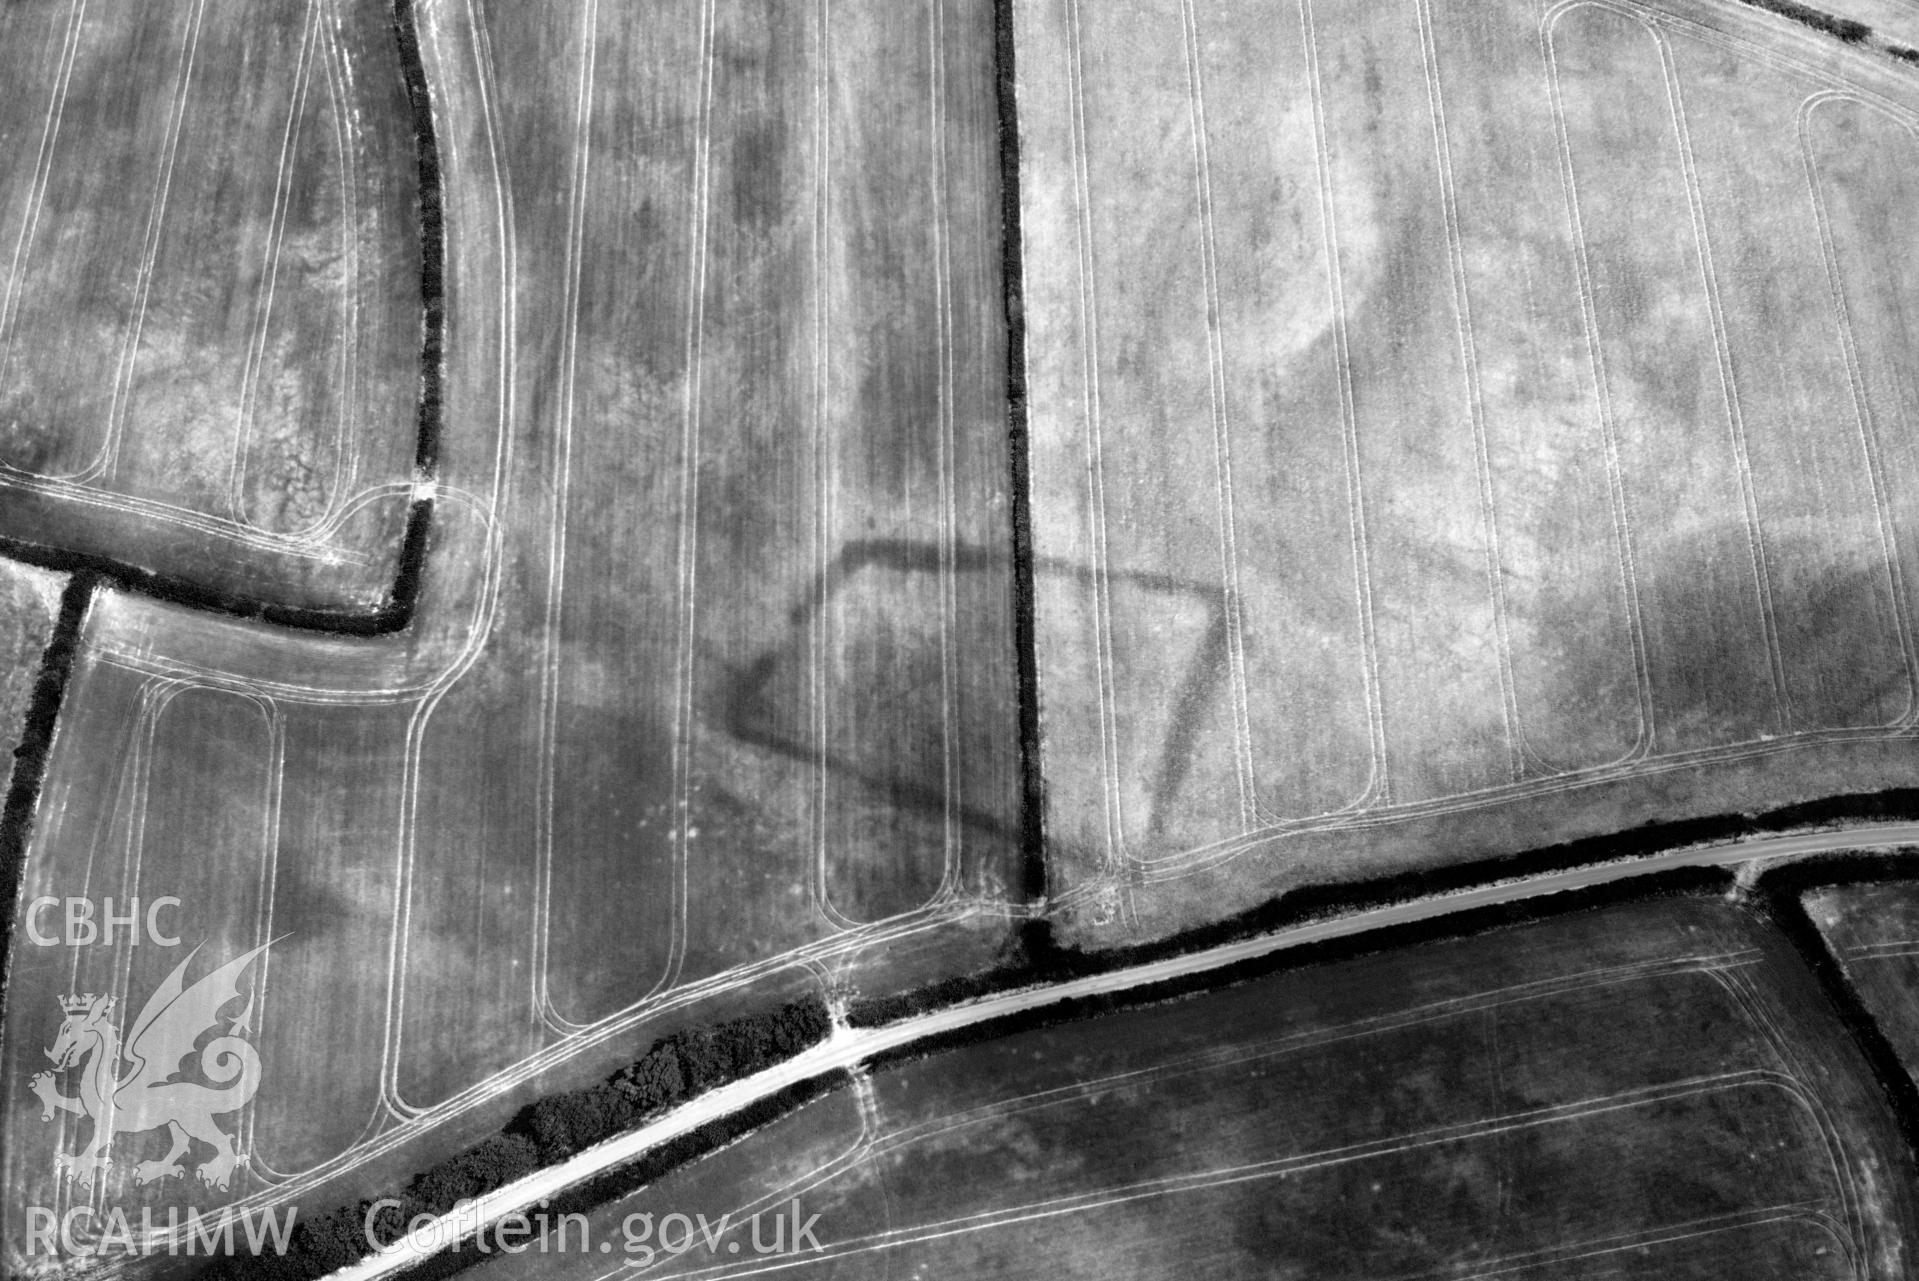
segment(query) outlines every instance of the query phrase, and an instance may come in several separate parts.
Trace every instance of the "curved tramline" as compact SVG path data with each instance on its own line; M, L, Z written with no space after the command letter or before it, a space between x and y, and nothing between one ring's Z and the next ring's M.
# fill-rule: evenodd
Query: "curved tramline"
M9 130L26 181L10 184L0 218L0 487L9 495L0 537L184 578L214 592L293 607L365 613L380 605L391 585L411 468L421 338L417 163L389 6L374 0L312 0L264 21L249 9L212 0L134 11L75 3L17 5L0 30L19 127Z
M830 986L883 995L991 964L1021 923L1011 606L996 372L1002 367L991 14L944 5L806 7L769 32L739 5L691 1L643 30L604 4L532 11L472 1L411 9L432 103L448 235L444 429L432 482L410 482L406 497L432 506L431 540L407 627L380 637L306 634L107 590L94 598L46 775L21 900L182 900L179 932L224 961L276 937L251 1035L266 1068L240 1141L254 1159L230 1190L234 1207L327 1206L344 1188L434 1164L536 1097L631 1060L651 1040ZM17 947L4 1050L10 1070L37 1070L64 994L112 992L126 1010L164 977L167 952L114 946ZM61 1179L51 1157L81 1140L66 1118L43 1126L31 1093L5 1102L8 1233L37 1205L62 1214L97 1194ZM96 1193L184 1207L191 1192L178 1179L140 1187L116 1170ZM906 70L883 84L863 75L875 58ZM810 112L791 136L775 118Z
M17 881L0 1058L0 1241L22 1264L50 1215L195 1212L197 1228L294 1212L306 1271L356 1252L350 1207L383 1191L467 1238L547 1199L595 1222L675 1212L676 1187L755 1215L816 1196L846 1212L819 1267L1052 1268L1250 1267L1269 1243L1298 1272L1600 1271L1634 1251L1670 1267L1896 1275L1912 1219L1905 920L1903 850L1919 844L1913 297L1919 91L1896 0L1814 10L1783 0L809 0L659 0L643 17L613 0L308 0L263 14L229 0L137 7L31 0L0 7L0 150L18 153L0 186L0 548L76 575L0 565L0 737L24 748L0 837ZM190 1061L153 1109L116 1101L148 1053ZM510 1257L487 1267L597 1279L626 1260ZM354 1276L400 1271L435 1254L423 1239L363 1259ZM187 1265L126 1257L101 1271L153 1279Z
M1893 824L1849 833L1810 833L1675 850L1648 858L1597 864L1532 878L1520 878L1324 919L1218 947L993 995L872 1027L836 1023L829 1039L770 1069L717 1090L554 1166L476 1196L454 1215L426 1221L365 1260L328 1275L347 1281L402 1274L455 1248L470 1254L479 1238L512 1216L556 1206L547 1230L560 1214L598 1206L621 1181L617 1173L655 1151L789 1093L803 1083L851 1070L858 1082L867 1066L934 1054L978 1040L989 1047L1051 1006L1066 1011L1098 1011L1214 985L1208 975L1244 980L1248 966L1346 939L1361 954L1400 945L1423 924L1472 920L1490 909L1532 903L1550 920L1556 911L1577 911L1581 891L1626 888L1639 879L1651 888L1673 873L1689 869L1732 868L1741 885L1763 884L1767 874L1831 853L1919 844L1919 824ZM1733 1083L1729 1077L1678 1082L1676 1097ZM1695 962L1663 960L1636 974L1689 970ZM798 1188L801 1198L817 1180L803 1177L778 1190L777 1201ZM1588 1115L1619 1106L1617 1099L1596 1099L1579 1105ZM1100 1079L1074 1080L1070 1091L1100 1093ZM855 1163L875 1158L870 1140L845 1159ZM572 1262L573 1269L599 1274L590 1252ZM1565 988L1571 992L1616 979L1587 977ZM1044 1208L1042 1215L1078 1212L1063 1204ZM730 1199L741 1193L723 1183L712 1191ZM1220 1051L1206 1048L1198 1061L1219 1062ZM1554 895L1572 896L1566 908L1554 909ZM595 1189L584 1199L565 1196L577 1188ZM703 1209L727 1209L731 1203L700 1202ZM1789 1093L1806 1087L1803 1082L1786 1080ZM564 1253L551 1266L568 1267ZM903 1241L876 1246L890 1251Z
M1904 170L1865 161L1908 148L1918 116L1910 75L1872 40L1845 41L1764 7L1577 0L1470 6L1427 0L1370 6L1220 2L1144 9L1137 24L1073 3L1016 5L1036 554L1090 569L1037 588L1050 889L1064 936L1092 950L1175 932L1308 882L1332 882L1590 835L1636 821L1752 810L1906 778L1919 699L1900 389L1909 384L1904 271L1882 248L1907 237ZM1144 574L1177 579L1180 593L1150 596L1125 586Z

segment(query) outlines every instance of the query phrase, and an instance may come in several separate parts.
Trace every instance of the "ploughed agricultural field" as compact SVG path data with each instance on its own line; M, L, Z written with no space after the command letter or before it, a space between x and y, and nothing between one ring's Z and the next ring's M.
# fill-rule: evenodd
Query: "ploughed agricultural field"
M662 1034L840 982L874 994L989 961L1014 917L1016 759L991 11L984 6L874 0L821 7L738 1L627 5L443 2L419 10L446 182L449 249L446 424L421 601L405 633L363 638L300 634L106 591L86 625L33 837L24 898L182 900L161 919L181 945L16 947L2 1070L23 1081L45 1066L69 993L113 993L127 1020L198 942L188 981L271 942L245 982L262 1073L243 1143L253 1160L220 1192L186 1177L139 1185L133 1163L165 1151L160 1134L122 1138L113 1170L90 1189L55 1173L55 1151L77 1152L89 1124L10 1090L4 1106L7 1240L18 1243L23 1206L278 1204L319 1211L405 1177L494 1130L530 1097L600 1078Z
M418 159L390 5L383 0L308 0L264 6L233 0L88 5L75 0L25 0L0 13L0 320L0 537L59 550L85 552L190 581L201 589L289 606L364 611L381 603L391 585L412 477L422 348Z
M1745 910L1703 896L1635 904L1268 977L1180 1001L1009 1035L874 1072L726 1149L595 1211L562 1242L556 1229L469 1276L606 1279L648 1259L664 1275L998 1276L1123 1277L1205 1276L1898 1277L1909 1267L1916 1219L1909 1156L1870 1076L1782 937ZM778 1230L789 1253L772 1257Z
M1224 915L1304 880L1342 880L1515 851L1621 827L1887 786L1915 765L1914 589L1919 580L1913 256L1897 249L1919 236L1919 101L1910 72L1892 60L1740 3L1619 0L1174 0L1127 6L1036 0L1016 5L1041 696L1053 894L1074 939L1092 947Z
M1862 1002L1915 1080L1919 1082L1919 888L1905 882L1823 888L1804 895L1805 908Z

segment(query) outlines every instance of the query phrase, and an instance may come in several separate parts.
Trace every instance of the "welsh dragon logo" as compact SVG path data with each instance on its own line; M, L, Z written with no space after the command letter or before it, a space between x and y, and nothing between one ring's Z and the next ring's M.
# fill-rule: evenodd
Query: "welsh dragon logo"
M238 978L271 943L249 951L185 987L184 974L201 947L195 947L153 992L123 1040L109 1018L115 1003L111 996L90 994L60 998L66 1017L48 1054L58 1072L82 1064L77 1095L65 1095L56 1090L54 1070L34 1074L30 1086L43 1104L43 1122L60 1112L79 1114L94 1122L90 1140L79 1154L60 1153L56 1166L84 1186L111 1169L109 1150L116 1135L168 1128L172 1147L162 1159L137 1162L132 1173L139 1184L183 1175L191 1139L213 1146L215 1155L198 1166L197 1177L212 1190L227 1190L233 1171L248 1161L213 1118L240 1110L254 1097L262 1074L257 1050L242 1037L252 1029L253 992L239 1016L223 1019L219 1011L239 997ZM207 1031L218 1031L223 1022L231 1025L199 1050L200 1071L213 1085L178 1078L182 1063Z

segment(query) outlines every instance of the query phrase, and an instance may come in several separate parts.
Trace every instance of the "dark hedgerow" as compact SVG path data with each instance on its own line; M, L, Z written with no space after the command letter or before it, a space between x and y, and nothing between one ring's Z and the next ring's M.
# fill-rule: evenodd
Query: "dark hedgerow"
M1029 954L1020 960L990 970L947 978L917 989L853 1001L847 1011L847 1023L854 1028L876 1027L1021 987L1031 986L1048 978L1066 977L1053 962L1058 953L1049 951L1038 957Z
M681 1031L660 1040L642 1057L597 1084L541 1099L522 1110L502 1131L420 1173L401 1191L298 1221L285 1255L255 1258L236 1256L216 1260L203 1275L210 1277L262 1277L274 1281L309 1281L348 1265L369 1253L366 1229L369 1214L378 1200L392 1201L374 1217L374 1232L383 1245L399 1238L415 1215L444 1215L462 1201L478 1197L626 1131L677 1103L770 1067L827 1038L832 1025L821 998L811 996L766 1013L729 1020L710 1028Z
M413 1213L441 1213L466 1200L503 1186L537 1170L541 1165L537 1145L527 1135L509 1132L491 1136L479 1144L423 1172L408 1189L407 1202Z
M1824 798L1763 811L1644 823L1640 826L1489 859L1417 869L1366 881L1338 881L1300 886L1232 916L1152 942L1086 951L1067 947L1032 948L1028 940L1025 955L989 971L950 978L910 991L854 1000L845 1012L848 1025L857 1028L879 1026L997 993L1129 967L1203 951L1311 922L1438 896L1506 880L1624 860L1648 858L1685 846L1716 844L1821 828L1919 821L1919 788L1908 787ZM1874 839L1870 827L1859 832L1861 845L1870 846Z
M416 424L416 466L422 474L431 474L437 466L444 400L446 234L441 159L426 73L420 51L414 0L393 0L394 29L416 143L421 265L422 342L421 381Z
M1781 15L1850 43L1861 43L1872 35L1872 27L1854 20L1842 18L1793 0L1745 0L1749 4Z
M0 1014L5 1010L6 981L12 965L11 926L20 890L38 797L45 778L56 726L72 669L81 627L96 583L91 575L83 573L68 579L49 639L42 653L40 666L11 759L0 754L0 783L6 787L4 802L0 802L0 903L6 907L0 915Z

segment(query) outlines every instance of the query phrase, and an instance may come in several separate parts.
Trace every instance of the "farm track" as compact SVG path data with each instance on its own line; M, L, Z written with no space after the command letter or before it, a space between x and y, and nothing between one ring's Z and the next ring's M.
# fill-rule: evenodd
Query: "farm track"
M631 179L620 131L656 136L630 107L617 58L652 59L653 45L612 49L613 17L566 36L583 74L554 95L579 153L560 166L580 191L557 220L584 239L545 236L545 208L511 166L537 167L551 148L516 149L499 98L539 93L491 58L491 40L519 36L507 7L424 6L426 53L461 106L442 115L450 202L466 231L451 262L472 328L447 356L462 433L430 488L435 551L407 626L386 637L298 635L120 591L97 596L51 786L107 800L117 853L93 858L90 805L47 807L36 835L36 877L134 891L185 878L214 928L279 931L317 897L327 927L272 978L283 1001L359 1010L341 1036L278 1021L281 1100L261 1099L262 1142L255 1199L286 1200L373 1162L394 1163L591 1056L617 1063L629 1037L883 959L910 975L989 956L1022 915L998 887L1016 883L994 772L1016 743L939 712L966 697L994 716L1003 666L959 650L1003 647L992 596L1007 557L979 544L1005 470L976 414L999 425L999 349L985 184L966 176L992 157L989 26L937 2L895 27L882 6L831 6L815 41L764 50L735 6L700 5L680 105L689 107L688 172L650 174L682 208L680 252L639 237L685 293L660 300L658 361L691 366L662 418L689 465L660 467L665 558L648 562L651 528L605 535L635 508L606 476L636 459L631 440L565 432L572 396L608 395L609 344L630 340L617 273L566 268L639 232L586 196ZM909 392L943 411L879 404L855 415L829 395L811 443L843 472L914 460L912 449L867 449L866 431L928 428L926 473L860 492L810 538L770 539L760 564L729 553L739 507L765 466L755 458L724 488L691 454L746 457L735 435L744 428L814 464L774 414L780 361L758 360L766 327L716 315L743 273L773 289L798 264L872 275L859 248L879 234L939 305L911 304L947 341ZM845 60L887 39L927 71L898 111L822 113L846 183L808 182L792 210L803 254L778 237L744 238L708 208L752 193L758 171L738 134L765 112L741 64L771 55L818 100L833 39ZM898 731L887 682L919 677L936 733L903 744L934 765L920 777L862 741L861 719ZM827 815L887 832L903 819L934 836L912 868L866 877L864 849L818 839ZM881 290L820 291L809 301L912 355L919 325L895 333ZM881 201L894 175L859 126L864 116L904 119L899 146L922 174L895 220ZM867 396L894 391L859 372L859 344L799 330L792 348ZM891 628L889 590L925 606L897 672L860 633ZM51 984L144 982L145 953L46 969ZM639 815L589 801L611 728L629 750L616 794ZM645 573L673 603L660 638L650 609L600 584ZM755 783L717 768L729 759L779 785L749 829L734 799ZM877 671L817 698L841 659L816 648L823 633ZM640 859L625 839L691 794L716 817L654 824ZM748 839L813 838L762 860L726 835L728 821ZM740 631L764 654L744 673L725 659ZM806 854L797 912L776 881ZM490 832L475 820L475 798L509 798ZM26 1056L39 1035L14 1024L9 1050ZM182 798L227 797L230 821ZM799 726L755 713L800 703ZM776 920L754 930L737 919L742 906ZM962 686L953 669L962 660L983 674ZM656 710L672 761L651 741ZM581 945L591 916L606 945ZM543 334L568 335L555 362ZM531 407L515 380L541 387Z
M1169 7L1148 42L1065 0L1027 6L1022 85L1036 122L1025 146L1028 313L1047 322L1030 357L1038 563L1084 561L1085 580L1039 585L1040 694L1048 709L1047 826L1054 904L1079 943L1183 929L1209 897L1243 907L1386 834L1379 857L1425 859L1442 817L1498 842L1549 796L1548 826L1630 794L1664 793L1674 813L1763 807L1766 775L1791 788L1791 760L1875 761L1890 785L1910 751L1919 675L1903 529L1912 519L1883 305L1873 292L1855 169L1837 170L1839 128L1911 132L1905 71L1775 15L1604 1L1521 6L1482 33L1442 1L1371 9L1363 42L1309 0L1257 60L1232 35L1259 5ZM1859 635L1833 645L1834 602L1809 586L1822 556L1846 562ZM1789 143L1793 157L1753 195L1736 158ZM1783 339L1764 320L1789 296L1831 305ZM1119 85L1147 85L1149 125L1119 125ZM1285 252L1246 209L1284 197ZM1156 194L1131 221L1106 211L1146 174ZM1182 468L1147 423L1161 423L1212 469ZM1657 325L1634 303L1652 279L1672 294ZM1285 108L1235 90L1276 83L1301 86ZM1423 306L1383 299L1371 282L1388 270ZM1178 579L1178 593L1140 596L1132 575ZM1764 226L1739 214L1741 192L1780 212ZM1173 353L1148 371L1126 353L1143 341ZM1333 493L1335 427L1344 440L1345 503ZM1257 166L1253 136L1291 141ZM1762 90L1725 69L1747 63L1766 77ZM1355 43L1376 63L1359 93ZM1712 374L1671 392L1675 369ZM1721 777L1753 790L1710 796ZM1781 352L1818 350L1800 369Z
M225 76L236 18L216 0L202 0L173 28L165 16L89 15L81 2L57 16L22 101L48 100L31 174L0 212L12 245L0 294L0 360L6 361L8 454L0 462L0 486L9 496L0 553L190 605L306 629L376 635L404 627L426 533L419 483L431 479L443 308L439 295L437 159L408 2L313 0L261 35L249 76ZM172 68L149 137L125 119L142 81L120 78L103 91L101 61L125 44ZM71 343L112 346L112 376L92 400L86 382L60 376L47 334L64 330ZM235 222L217 252L235 267L225 301L205 271L209 239L195 230L211 200ZM74 267L69 240L112 237L112 218L144 223L126 247L110 242L94 279ZM124 209L95 188L117 147L147 203L130 197ZM29 64L35 12L11 18L17 58ZM178 352L185 333L200 344L195 384ZM74 95L107 98L97 113L66 110ZM73 311L61 327L45 323L48 300ZM426 128L409 129L402 82ZM288 348L304 345L312 358L290 372ZM220 148L237 140L248 144L237 162Z
M1059 1004L1111 998L1128 999L1170 985L1185 985L1291 949L1334 940L1377 935L1381 946L1390 945L1394 932L1447 917L1542 900L1557 893L1595 888L1686 869L1732 867L1755 870L1869 844L1919 844L1919 825L1898 824L1846 832L1770 837L1740 845L1704 851L1682 850L1624 864L1558 872L1534 880L1500 883L1416 903L1373 909L1350 918L1294 928L1265 938L1235 943L1190 956L1135 966L1110 974L1072 978L1044 988L1008 993L878 1028L840 1029L831 1042L769 1073L717 1092L644 1129L486 1200L486 1212L494 1218L564 1187L618 1166L669 1139L694 1132L736 1110L764 1100L795 1083L864 1063L879 1055L896 1053ZM1193 158L1205 229L1202 260L1207 289L1207 309L1216 321L1208 331L1211 420L1217 463L1217 489L1223 514L1217 558L1229 583L1223 624L1234 725L1234 765L1243 835L1227 843L1197 846L1172 856L1138 858L1126 853L1113 870L1143 871L1149 881L1208 866L1212 860L1235 858L1264 840L1296 830L1294 824L1260 824L1263 815L1251 762L1252 731L1245 688L1248 680L1240 590L1232 578L1241 557L1233 542L1233 460L1227 423L1218 326L1218 269L1210 187L1211 158L1203 149L1206 109L1191 2L1182 7L1192 88L1189 106L1200 148ZM419 598L419 582L437 506L449 500L433 496L429 487L396 487L388 497L406 500L408 513L400 570L387 604L371 611L315 610L211 589L187 577L163 575L111 558L66 552L0 539L0 555L74 575L60 634L70 641L77 633L87 594L106 586L212 613L257 619L287 629L352 636L378 635L404 631L411 625ZM1029 609L1016 615L1017 656L1021 665L1020 731L1026 750L1024 762L1025 804L1021 808L1028 899L1038 899L1044 891L1039 806L1041 783L1038 765L1037 674L1031 670L1036 625ZM1501 600L1493 608L1498 636L1500 705L1509 733L1510 777L1514 782L1530 772L1532 777L1516 794L1544 795L1579 784L1563 778L1548 778L1524 740L1515 691L1505 606ZM1750 528L1751 554L1761 597L1766 598L1764 638L1775 694L1782 707L1785 701L1776 629L1773 623L1745 442L1735 427L1742 501ZM1458 337L1470 379L1474 345L1471 310L1465 285L1452 174L1441 123L1437 143L1447 190L1447 262L1458 292ZM1474 410L1472 423L1482 518L1491 533L1487 577L1496 598L1499 592L1497 510L1487 458L1481 391L1475 384L1468 391ZM1388 797L1385 731L1379 705L1377 670L1370 671L1366 683L1368 730L1373 747L1371 775L1355 800L1335 813L1346 817L1367 799ZM1357 580L1358 608L1368 640L1368 664L1377 664L1372 651L1371 582L1363 563L1369 553L1364 540L1356 440L1348 440L1354 502L1355 553L1362 563ZM32 796L17 779L0 832L0 851L11 865L25 853L25 827ZM1030 544L1021 542L1020 507L1031 502L1031 494L1015 484L1013 558L1025 574L1024 589L1030 591L1040 563ZM418 443L421 479L433 477L435 444L426 403L437 403L437 390L423 400ZM810 891L819 910L841 929L857 929L857 923L836 910L829 897L823 853L821 869ZM687 586L679 638L678 685L690 681L691 590ZM34 720L50 725L60 706L58 664L53 664ZM430 387L437 387L440 336L429 318L425 363ZM949 566L961 556L949 517L936 538L938 557ZM1478 796L1467 795L1422 803L1419 813L1437 813L1478 804ZM414 1259L397 1255L344 1275L381 1275L405 1267ZM1433 77L1430 5L1418 9L1424 62ZM1717 298L1713 301L1717 368L1731 382ZM953 860L949 857L937 879L933 902L952 897ZM1688 197L1695 221L1704 223L1696 173L1686 172ZM1635 757L1611 767L1636 778L1660 768ZM571 1033L590 1027L548 1008L542 1013L554 1026ZM46 742L43 737L36 748L32 739L25 760L30 770L44 767ZM1116 815L1119 761L1115 754L1105 764ZM1908 630L1900 631L1900 648L1909 672L1914 662L1914 644ZM1643 672L1643 653L1634 652L1641 669L1635 693L1643 710L1649 703ZM1024 403L1016 391L1014 436L1023 442ZM1878 507L1880 534L1890 545L1892 518L1883 506ZM683 949L678 943L660 987L670 987ZM1734 759L1739 751L1769 752L1783 749L1740 744L1718 759ZM555 513L555 540L564 540L565 511L563 504ZM684 580L693 573L690 549L681 556L680 571ZM1017 230L1017 192L1011 196L1007 225ZM1010 56L1010 23L1002 25L1003 56ZM675 780L675 793L684 797L690 784L683 775ZM557 572L549 615L560 610ZM1002 85L1002 111L1011 105L1011 84ZM949 618L955 608L948 597L935 606ZM1436 77L1431 81L1435 115L1441 114ZM1023 469L1026 461L1016 445L1013 465ZM422 172L428 168L428 137L421 154ZM1069 905L1093 892L1087 891L1063 900ZM420 688L434 687L440 677L429 676ZM1089 282L1088 311L1097 308ZM1009 296L1008 307L1017 313L1018 297ZM1014 355L1016 385L1024 380ZM1875 484L1883 466L1874 455ZM812 727L824 739L824 720ZM411 67L418 67L418 48L413 49ZM950 737L946 749L949 761L955 752ZM1102 608L1110 615L1113 605L1109 596ZM436 150L430 164L437 173L439 162ZM1815 169L1808 143L1807 167ZM1125 849L1119 841L1115 818L1115 848ZM429 302L427 316L435 317L436 307ZM683 483L695 484L691 468ZM1889 554L1892 575L1900 572ZM0 1009L4 1009L4 987L0 987ZM424 93L424 69L417 82ZM697 329L697 320L689 323L689 335ZM1391 821L1390 808L1378 820ZM1900 721L1910 723L1910 710Z
M405 629L417 600L418 580L432 517L431 498L412 503L408 521L403 562L394 580L389 604L371 613L292 608L266 599L223 593L186 578L157 573L105 558L32 545L0 537L0 553L28 564L91 577L95 583L214 612L254 618L289 628L352 635L378 634ZM407 68L409 91L422 101L426 92L426 72L419 62L417 35L412 32L411 2L398 4L398 29ZM444 311L437 284L428 284L426 344L422 362L431 388L437 389L437 352L444 338L436 331ZM422 406L417 448L421 467L430 470L437 447L438 425L427 410L433 395ZM422 182L428 197L423 210L423 239L430 243L443 238L439 197L437 180ZM432 131L430 113L421 114L426 127L419 132L421 174L437 176L441 165ZM1017 228L1017 192L1009 194L1008 225ZM1011 58L1010 22L1002 22L1002 39ZM1010 133L1005 141L1010 151L1017 148L1017 138ZM1206 851L1196 850L1180 858L1207 858ZM1194 112L1204 111L1196 87ZM1462 332L1462 342L1470 343L1470 323ZM1904 641L1910 660L1913 642L1908 636ZM1243 839L1257 842L1257 827ZM1009 261L1016 261L1017 251L1009 247ZM1422 24L1430 22L1430 16L1422 9ZM1015 406L1023 416L1023 397Z
M92 510L106 528L120 521L136 538L143 529L156 539L170 529L229 539L238 547L265 557L331 558L372 565L374 556L324 543L357 508L377 500L403 505L403 525L394 534L391 577L368 606L312 605L273 590L248 591L211 577L82 545L39 542L12 531L0 532L0 556L84 578L91 584L299 631L358 636L381 635L405 630L413 617L432 521L432 484L440 434L445 319L444 276L445 239L439 155L411 0L392 0L391 34L413 114L411 133L417 152L420 265L418 362L420 391L407 441L414 471L412 481L365 489L344 507L336 503L316 525L285 535L249 523L240 494L251 434L242 431L233 463L231 517L136 495L108 492L79 479L4 474L0 484L17 490L15 502L34 495ZM269 272L249 349L243 403L253 404L273 291ZM291 121L280 155L281 174L272 227L277 237L285 231L285 190L295 128ZM74 50L69 49L42 148L43 164L49 163ZM335 482L345 479L343 451L335 448ZM314 54L305 49L298 74L303 86ZM7 302L16 301L10 279ZM11 323L14 306L0 318ZM329 78L341 73L329 64Z
M68 576L67 596L45 661L0 823L0 902L14 903L31 826L33 809L87 606L98 591L111 589L287 629L345 636L374 636L404 631L413 620L432 524L431 480L437 460L445 318L444 287L445 230L439 177L441 165L412 0L393 0L393 31L409 98L415 108L414 128L420 184L418 233L422 250L420 350L421 394L416 414L413 451L418 484L398 491L408 501L392 579L382 604L369 610L315 608L264 595L241 594L192 576L158 570L115 556L31 542L0 533L0 557ZM11 909L0 918L0 1020L5 1016L14 916ZM190 512L152 514L214 529ZM76 500L123 506L133 501L75 493ZM50 116L43 153L52 145L57 116ZM71 50L62 75L70 74Z

